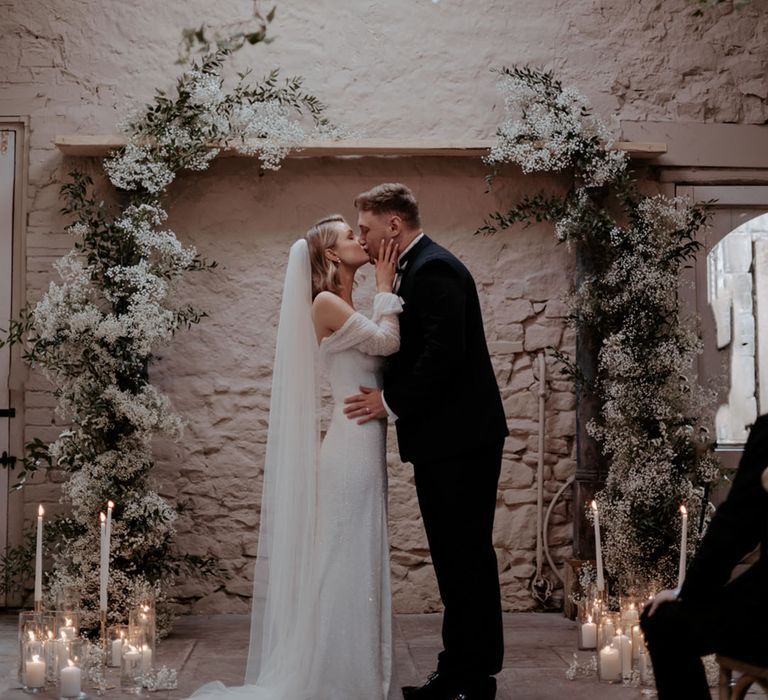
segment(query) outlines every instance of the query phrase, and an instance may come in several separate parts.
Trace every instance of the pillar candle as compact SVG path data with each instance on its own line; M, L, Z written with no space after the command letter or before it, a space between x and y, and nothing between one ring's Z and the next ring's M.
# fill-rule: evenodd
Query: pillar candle
M144 644L142 650L142 671L146 673L150 671L152 667L152 651L148 645Z
M631 630L631 639L633 655L633 659L638 659L641 651L644 646L644 642L642 634L639 625L634 625Z
M592 618L590 615L587 622L582 624L581 630L582 638L582 646L586 649L594 649L597 645L597 627L596 623L592 622Z
M591 504L593 511L596 554L597 578L596 585L598 591L603 592L605 588L601 543L599 519L597 503L594 499Z
M682 517L681 542L680 549L679 571L678 578L678 588L682 586L685 578L687 555L687 527L688 517L686 505L681 505L680 510Z
M27 688L39 688L45 686L45 661L41 659L38 655L34 655L31 660L27 660L25 666L25 676Z
M617 681L621 680L621 662L619 650L607 644L600 652L600 680L605 681Z
M34 598L35 602L42 601L42 549L43 527L43 518L44 510L42 505L39 505L37 523L36 557L35 560L35 589Z
M111 665L114 667L120 667L121 660L123 641L122 636L121 638L112 640L111 651L112 656Z
M76 631L75 627L71 625L72 620L66 617L65 621L65 625L60 628L60 634L63 639L71 640L75 639L76 635Z
M60 695L63 697L73 698L79 696L81 689L81 671L78 667L73 665L72 661L68 659L68 666L62 667L60 674Z

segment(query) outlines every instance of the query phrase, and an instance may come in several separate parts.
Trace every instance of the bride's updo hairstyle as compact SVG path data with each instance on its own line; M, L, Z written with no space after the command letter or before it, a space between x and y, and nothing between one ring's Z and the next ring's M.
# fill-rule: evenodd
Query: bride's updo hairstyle
M339 223L346 225L346 221L342 215L331 215L315 223L307 232L305 236L308 246L311 267L312 285L312 300L322 291L330 291L336 294L340 288L338 265L325 255L326 250L335 246L339 235Z

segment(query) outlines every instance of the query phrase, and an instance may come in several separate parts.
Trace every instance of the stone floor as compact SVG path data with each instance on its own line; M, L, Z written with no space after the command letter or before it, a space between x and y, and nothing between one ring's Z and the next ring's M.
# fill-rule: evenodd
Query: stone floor
M497 700L540 700L549 699L588 700L616 698L628 699L645 697L641 690L600 684L593 677L568 681L563 675L575 652L576 624L557 614L517 613L505 615L505 669L498 675L499 686ZM205 682L216 679L233 686L242 682L248 639L248 616L237 615L186 616L177 621L172 634L159 643L158 662L179 669L179 686L176 690L147 693L159 700L184 698ZM401 615L396 618L396 648L398 671L402 684L416 683L433 670L439 643L440 619L438 615ZM0 698L14 700L30 697L16 686L16 615L0 614ZM126 700L137 697L114 690L107 691L104 697ZM38 700L48 700L56 697L52 690L37 695ZM89 696L96 696L95 691L88 691Z

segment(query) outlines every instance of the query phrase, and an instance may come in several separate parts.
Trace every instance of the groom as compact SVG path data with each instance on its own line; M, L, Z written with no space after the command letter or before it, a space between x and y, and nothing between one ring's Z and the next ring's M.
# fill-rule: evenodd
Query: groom
M493 700L496 689L495 675L502 667L503 639L499 582L492 533L503 446L508 429L486 343L478 296L473 278L458 258L423 234L416 198L404 184L381 184L355 198L361 242L373 258L379 250L381 241L396 240L400 252L394 291L402 297L405 306L400 318L401 350L389 358L384 370L383 391L361 386L361 394L346 398L345 414L361 423L391 416L395 421L401 460L412 462L418 499L444 610L442 634L443 648L438 657L437 669L422 687L403 687L404 697L410 700Z

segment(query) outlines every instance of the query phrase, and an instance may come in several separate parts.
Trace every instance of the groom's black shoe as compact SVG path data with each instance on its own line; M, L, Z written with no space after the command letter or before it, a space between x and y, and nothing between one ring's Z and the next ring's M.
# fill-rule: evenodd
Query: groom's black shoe
M449 681L445 674L441 674L437 672L432 672L423 686L406 686L402 687L403 696L404 700L450 700L453 695L454 686Z
M496 694L496 679L493 677L488 677L472 683L460 685L460 690L449 696L451 700L495 700Z
M406 686L402 688L404 700L494 700L496 695L496 678L488 677L471 682L463 682L452 679L435 671L428 678L425 684L419 687L411 686Z

